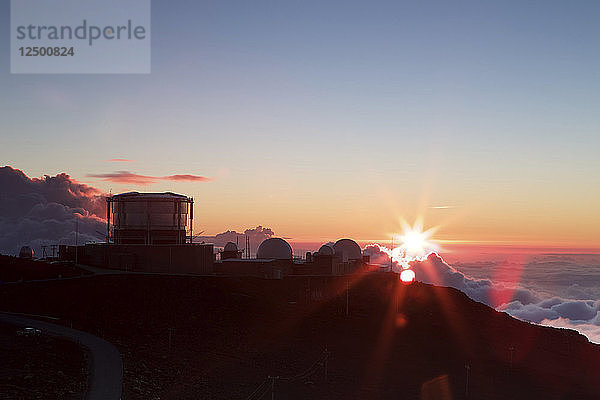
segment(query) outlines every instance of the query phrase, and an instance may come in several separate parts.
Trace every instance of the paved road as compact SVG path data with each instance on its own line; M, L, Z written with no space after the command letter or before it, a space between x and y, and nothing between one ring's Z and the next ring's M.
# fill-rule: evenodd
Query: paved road
M27 326L37 328L49 336L65 338L74 341L89 350L90 354L90 374L86 396L86 400L118 400L121 398L123 369L121 357L118 351L113 345L98 337L88 333L41 321L29 319L21 316L10 314L0 313L0 321L23 327Z

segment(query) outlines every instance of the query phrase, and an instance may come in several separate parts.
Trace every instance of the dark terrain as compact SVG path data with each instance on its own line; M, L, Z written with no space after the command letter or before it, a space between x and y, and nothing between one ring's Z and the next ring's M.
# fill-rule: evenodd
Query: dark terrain
M32 280L40 280L61 278L74 277L79 277L83 275L89 275L89 272L76 267L72 263L55 261L56 262L44 262L32 260L20 259L12 256L0 255L0 282L14 282Z
M81 399L85 392L87 376L87 363L84 352L76 344L69 341L48 337L42 334L38 336L23 336L16 334L20 329L10 325L0 323L0 353L2 361L0 372L0 399Z
M416 283L407 286L399 283L395 274L370 274L347 277L289 277L282 280L247 278L118 275L0 286L1 310L59 317L59 322L100 336L117 346L124 360L124 399L247 399L270 375L281 377L275 381L275 399L383 399L454 398L489 399L600 399L600 348L575 331L542 327L519 321L471 300L457 290ZM264 385L265 399L271 396L271 381ZM349 281L349 316L346 316L346 289ZM308 370L312 373L294 380L287 379ZM323 359L325 348L330 353L326 364Z

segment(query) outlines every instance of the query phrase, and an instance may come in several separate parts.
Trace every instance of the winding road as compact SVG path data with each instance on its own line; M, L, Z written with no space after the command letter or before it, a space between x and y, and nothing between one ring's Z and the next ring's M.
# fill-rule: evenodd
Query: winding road
M117 400L121 399L122 389L123 366L120 354L114 346L106 341L98 337L91 334L66 327L42 321L26 318L22 316L12 314L0 313L0 321L21 327L33 327L41 330L43 334L54 337L64 338L75 342L87 349L90 353L90 374L85 398L88 400Z

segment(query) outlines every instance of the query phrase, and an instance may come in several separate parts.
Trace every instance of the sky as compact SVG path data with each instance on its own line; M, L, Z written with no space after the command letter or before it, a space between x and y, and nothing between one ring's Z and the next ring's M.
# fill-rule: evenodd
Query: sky
M74 179L105 191L173 191L195 197L195 232L214 233L263 225L284 237L318 241L350 236L358 240L384 240L400 230L402 218L411 223L421 215L426 228L438 226L434 238L446 243L472 243L600 248L600 113L600 53L598 49L600 3L592 1L473 2L325 1L152 1L152 73L145 75L10 75L9 40L9 0L0 2L0 106L0 164L23 170L29 177L67 173ZM116 171L125 171L155 179L115 181ZM175 175L194 175L205 180L165 179Z

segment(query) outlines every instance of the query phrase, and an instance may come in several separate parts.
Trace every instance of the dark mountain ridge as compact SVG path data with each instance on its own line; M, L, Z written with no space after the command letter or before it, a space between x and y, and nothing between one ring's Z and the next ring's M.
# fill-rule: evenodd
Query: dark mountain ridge
M275 375L275 399L414 399L418 398L489 399L600 399L600 348L575 331L543 327L519 321L472 300L458 290L417 283L403 285L395 274L372 273L343 277L290 277L280 280L265 280L254 278L123 275L96 276L70 280L2 285L0 291L2 310L59 317L59 322L100 336L118 346L124 361L124 399L245 399L266 380L267 394L264 398L270 398L271 382L266 377ZM296 379L285 379L300 375L308 369L308 375Z

